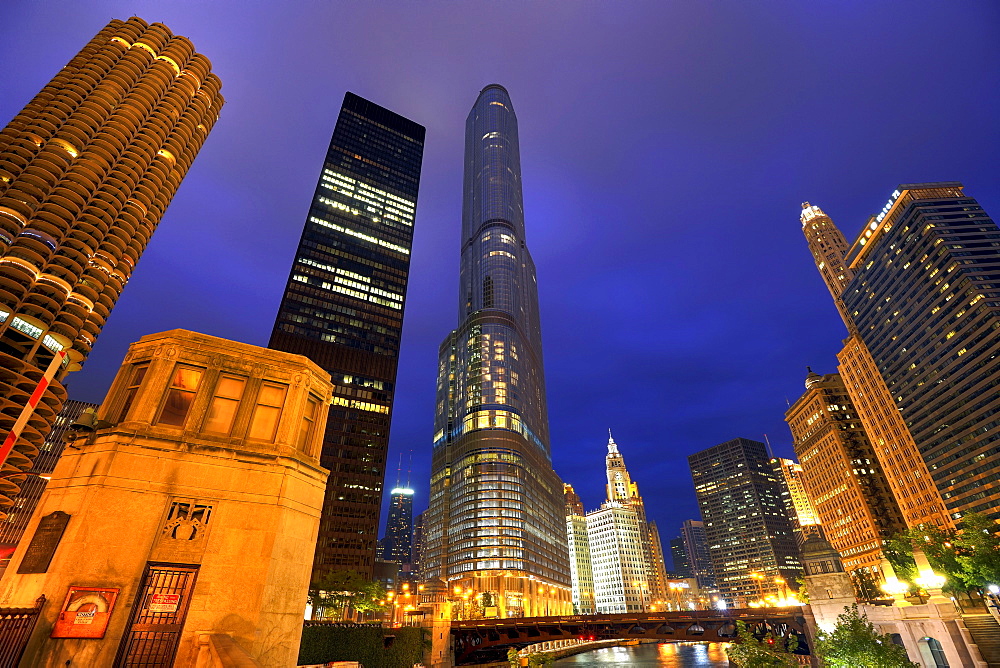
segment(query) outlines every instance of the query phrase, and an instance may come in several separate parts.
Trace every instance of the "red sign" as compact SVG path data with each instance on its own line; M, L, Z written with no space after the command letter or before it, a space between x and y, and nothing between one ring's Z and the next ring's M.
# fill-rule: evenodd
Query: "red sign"
M103 638L120 588L100 588L71 586L61 610L50 635L53 638Z
M148 611L151 613L172 613L178 610L181 594L152 594L149 602Z

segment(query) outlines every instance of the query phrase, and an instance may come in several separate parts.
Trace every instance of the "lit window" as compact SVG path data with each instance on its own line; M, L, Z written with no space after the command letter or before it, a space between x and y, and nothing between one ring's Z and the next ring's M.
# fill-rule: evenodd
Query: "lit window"
M226 376L222 376L217 383L214 396L210 405L203 431L225 434L229 434L232 428L235 417L245 384L245 379Z
M274 439L282 406L285 398L286 386L264 383L260 390L250 428L249 438L270 441Z
M183 426L199 385L203 370L186 366L178 365L175 371L157 422L163 424L174 426Z

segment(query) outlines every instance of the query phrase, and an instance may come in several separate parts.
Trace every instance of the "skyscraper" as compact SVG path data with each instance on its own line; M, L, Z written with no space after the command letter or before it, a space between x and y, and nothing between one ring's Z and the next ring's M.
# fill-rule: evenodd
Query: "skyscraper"
M820 521L809 498L802 478L803 470L799 463L789 459L781 458L774 458L770 461L776 472L784 482L783 501L794 532L801 543L805 536L820 532Z
M959 521L966 512L981 512L1000 520L1000 418L1000 279L1000 229L957 182L900 185L890 196L878 214L871 217L844 257L851 276L840 295L857 352L866 353L892 404L890 412L898 413L926 466L903 472L902 484L915 491L918 499L936 505L939 492L951 521ZM875 442L880 461L894 457L893 442Z
M406 564L412 564L412 545L413 531L412 510L414 490L410 488L396 487L390 491L391 497L389 513L387 520L385 536L379 541L380 555L382 559L397 562L401 565Z
M48 83L0 133L0 369L0 437L5 439L52 360L65 356L5 464L0 482L0 510L10 507L67 395L60 381L83 364L175 192L218 117L223 102L220 79L210 72L211 64L186 38L173 35L166 26L135 18L111 21Z
M700 589L710 589L715 587L715 576L704 528L704 522L695 520L684 520L681 529L681 536L689 567Z
M483 88L467 119L458 326L440 346L429 506L425 520L424 576L494 595L502 617L571 612L571 585L562 484L552 468L549 437L535 269L525 241L517 121L508 93L499 84Z
M805 383L806 391L786 412L786 420L792 433L794 448L802 464L802 481L815 504L827 540L841 553L844 566L849 573L861 568L873 573L879 568L884 540L907 527L873 448L863 428L842 380L838 374L819 375L810 371Z
M782 482L770 464L765 444L744 438L737 438L692 455L688 458L718 588L730 605L744 604L780 591L775 581L779 577L790 585L801 573L796 542L782 500Z
M854 272L847 264L848 243L842 233L819 207L805 201L800 216L802 228L817 266L847 327L849 335L838 357L840 374L853 406L884 473L888 484L907 525L913 527L923 524L945 525L951 523L939 492L930 482L930 474L911 434L869 351L862 341L841 297Z
M673 566L672 576L679 578L690 578L694 577L694 573L690 563L683 536L678 537L670 540L670 549Z
M566 502L566 528L572 580L572 600L575 614L592 614L596 612L594 601L594 587L591 550L587 530L586 514L579 496L570 484L564 484L564 491Z
M370 576L373 568L381 502L425 131L424 127L348 91L332 137L269 342L271 348L305 355L331 374L335 387L320 459L330 473L313 566L314 578L332 569L351 569Z

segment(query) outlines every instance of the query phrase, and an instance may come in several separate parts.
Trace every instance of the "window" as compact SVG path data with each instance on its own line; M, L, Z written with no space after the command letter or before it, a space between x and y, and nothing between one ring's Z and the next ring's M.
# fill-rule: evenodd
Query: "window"
M297 447L307 454L314 455L312 445L315 433L315 425L319 407L319 403L318 399L310 395L308 398L306 408L301 423Z
M246 381L242 378L227 376L221 376L217 384L213 398L208 410L208 414L205 422L204 431L222 434L229 434L232 428L235 417Z
M148 364L144 364L133 367L128 385L124 393L123 403L118 415L117 421L120 422L125 420L135 396L148 369Z
M157 423L182 427L192 404L204 370L187 366L177 365L163 405Z
M270 441L274 439L279 418L286 392L286 386L269 383L263 383L259 393L250 428L249 438Z

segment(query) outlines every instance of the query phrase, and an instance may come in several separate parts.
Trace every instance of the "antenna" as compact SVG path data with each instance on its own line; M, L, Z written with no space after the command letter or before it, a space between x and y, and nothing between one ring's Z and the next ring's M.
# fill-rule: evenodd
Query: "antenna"
M770 459L775 459L771 445L768 438L767 434L765 432L764 437L767 449Z
M413 450L412 452L412 448L409 452L409 458L407 478L407 482L406 487L410 489L410 482L412 470L412 456Z
M399 461L397 469L397 479L395 487L398 488L400 487L401 474L401 470L402 452L399 456Z

